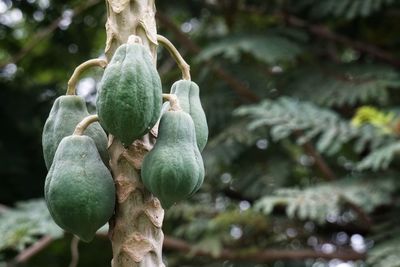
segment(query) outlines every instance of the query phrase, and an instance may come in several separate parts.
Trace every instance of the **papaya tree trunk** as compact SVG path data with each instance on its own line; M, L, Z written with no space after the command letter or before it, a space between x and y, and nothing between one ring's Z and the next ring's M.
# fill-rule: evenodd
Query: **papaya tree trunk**
M110 166L116 186L117 200L115 215L110 221L109 235L112 243L113 254L112 267L163 267L162 256L163 233L161 229L164 213L159 201L146 190L140 180L140 167L144 156L153 146L154 137L150 133L126 148L122 146L121 142L112 136L109 137ZM156 9L154 0L106 0L107 10L107 17L106 26L107 38L105 52L108 62L117 48L122 44L127 42L129 36L134 34L140 37L144 45L149 48L155 64L157 44L153 41L157 39L155 16Z

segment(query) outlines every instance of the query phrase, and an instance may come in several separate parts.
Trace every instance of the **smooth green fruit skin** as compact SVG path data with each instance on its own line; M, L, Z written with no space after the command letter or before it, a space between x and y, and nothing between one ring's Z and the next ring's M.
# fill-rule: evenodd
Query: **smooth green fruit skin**
M172 85L170 93L174 94L178 97L181 108L186 112L189 113L193 120L195 126L196 134L196 139L198 147L201 153L204 148L207 142L209 132L206 118L205 113L202 107L199 94L199 88L197 84L192 81L184 80L179 80ZM163 111L168 110L169 108L169 104L165 104L163 107Z
M152 61L149 51L143 45L137 44L124 44L117 49L111 61L105 70L99 89L97 97L97 109L100 122L103 127L110 133L122 141L125 146L130 145L134 140L139 138L149 132L156 123L160 115L162 103L162 87L159 75Z
M56 151L59 144L64 137L71 135L74 131L76 126L81 120L90 115L87 109L85 101L82 97L73 95L68 95L66 96L61 96L56 99L53 105L48 118L45 123L42 135L42 142L44 159L47 169L50 169ZM86 130L84 134L92 137L104 163L108 166L109 156L107 149L107 144L108 140L106 134L99 123L92 123Z
M45 199L51 215L55 222L63 229L76 235L82 240L89 243L93 238L97 230L109 220L113 214L115 203L115 188L111 174L107 167L103 163L97 150L93 139L87 136L80 136L73 135L64 138L60 143L56 152L54 159L45 181Z
M145 157L141 168L142 181L148 190L158 197L163 207L168 208L177 202L188 197L197 191L203 182L205 172L202 158L196 143L196 137L194 124L190 116L186 112L180 111L168 111L163 114L160 122L158 138L154 147Z

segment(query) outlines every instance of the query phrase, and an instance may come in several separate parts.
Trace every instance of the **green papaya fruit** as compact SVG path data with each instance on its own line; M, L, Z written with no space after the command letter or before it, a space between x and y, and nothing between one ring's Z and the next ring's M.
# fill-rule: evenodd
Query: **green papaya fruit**
M112 59L105 70L99 88L97 99L97 108L100 124L110 133L122 141L125 146L130 145L134 140L139 138L148 133L158 120L161 111L162 101L162 87L160 78L149 52L143 45L135 43L136 44L122 44L116 51Z
M203 151L208 139L208 127L206 117L203 109L201 103L199 93L199 88L197 84L192 81L184 80L179 80L172 85L170 93L176 95L179 100L180 105L184 112L189 113L193 120L195 127L197 144L200 152ZM167 103L163 105L163 110L164 112L169 109L169 104Z
M85 101L82 97L74 95L65 95L57 98L53 105L48 118L45 123L42 135L42 142L44 159L47 169L50 169L56 151L59 144L64 137L71 135L74 131L78 123L84 118L90 115L87 109ZM106 134L99 123L92 123L85 132L85 134L93 138L96 144L98 150L104 163L108 166L109 157L107 149L108 138Z
M158 197L163 207L168 208L176 202L189 196L199 189L203 181L205 172L202 158L196 142L196 136L194 124L189 114L181 110L179 111L171 110L165 112L161 118L159 127L158 136L156 143L152 150L145 156L141 169L142 181L148 190Z
M97 230L107 222L113 214L115 203L115 188L112 177L110 172L101 159L93 139L87 136L72 135L63 138L58 147L52 164L45 181L45 199L51 215L55 222L63 229L76 235L82 240L89 243L93 238Z

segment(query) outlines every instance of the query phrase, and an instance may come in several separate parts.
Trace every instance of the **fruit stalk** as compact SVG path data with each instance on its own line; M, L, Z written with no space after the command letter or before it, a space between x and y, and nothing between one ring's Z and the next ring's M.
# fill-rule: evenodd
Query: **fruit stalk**
M90 124L98 121L99 120L97 115L91 115L86 117L76 126L76 127L74 131L73 135L83 135L84 132Z
M175 60L179 67L182 73L182 79L187 80L191 80L190 70L190 66L183 58L179 52L173 44L165 37L161 35L157 35L157 41L164 46Z
M180 110L182 109L180 105L179 100L176 95L172 94L162 94L163 98L170 102L170 110L176 110L174 111Z
M112 242L113 254L112 267L163 267L162 254L163 233L161 229L164 215L164 211L161 206L159 200L146 190L140 180L140 168L144 157L151 149L154 143L154 137L148 134L141 139L136 141L125 149L119 140L110 135L109 142L110 165L116 187L117 203L114 217L110 221L110 227L109 236ZM106 28L107 36L105 54L109 63L115 51L121 44L126 43L131 35L139 36L143 45L147 47L151 53L154 64L156 64L156 53L157 45L152 41L157 39L155 16L156 9L154 0L130 0L125 1L115 0L106 0L107 10L107 17ZM146 31L142 29L144 24Z
M86 70L94 66L98 66L104 69L107 65L107 61L103 59L91 59L79 65L74 71L68 82L68 86L67 90L66 95L76 95L76 85L79 78L82 73Z

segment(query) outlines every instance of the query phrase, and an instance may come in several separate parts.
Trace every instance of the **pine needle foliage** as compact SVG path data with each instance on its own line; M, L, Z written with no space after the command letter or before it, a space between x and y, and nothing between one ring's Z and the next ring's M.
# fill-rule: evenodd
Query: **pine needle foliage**
M221 55L225 58L237 63L240 60L243 53L247 53L253 56L257 60L266 64L273 64L292 61L301 54L302 49L300 44L282 35L274 33L268 33L261 35L246 35L228 36L218 41L213 42L210 46L206 47L197 57L197 61L206 61L216 56Z
M394 160L396 155L399 154L400 150L400 142L394 142L379 148L373 151L360 161L357 165L357 169L360 170L365 170L370 169L374 171L382 170L383 169L387 169L390 163Z
M391 137L383 134L379 129L366 125L362 127L353 127L349 121L342 118L333 110L322 108L310 102L302 102L290 97L281 97L274 100L266 99L259 104L240 107L234 113L239 116L247 116L250 120L248 127L249 131L265 126L270 126L270 135L273 141L278 141L288 137L294 133L304 132L296 141L301 144L314 138L316 139L316 146L319 151L331 155L339 152L343 145L354 140L354 150L359 153L367 148L374 149L388 141Z
M368 257L367 262L369 266L380 267L398 267L400 263L400 243L399 232L391 234L395 234L390 238L384 242L377 244L369 253Z
M362 103L387 104L390 96L389 89L400 89L400 73L396 70L388 66L381 65L361 64L356 64L327 65L315 67L303 68L293 71L283 77L287 82L284 87L286 92L295 97L311 101L317 104L329 107L353 106Z
M371 213L375 208L384 204L389 204L391 200L392 194L400 185L392 178L388 178L376 180L369 180L358 178L348 178L336 182L316 185L302 189L290 188L277 190L273 195L269 195L262 198L256 203L254 208L268 215L272 213L276 207L281 206L285 207L286 214L290 219L311 220L322 224L326 223L328 218L339 218L342 214L344 205L349 202L355 204L367 213Z
M300 5L308 7L311 9L311 15L322 17L323 16L329 16L342 17L348 19L353 19L357 17L367 17L380 10L383 8L395 3L397 0L326 0L322 1L316 0L305 0L301 1Z

